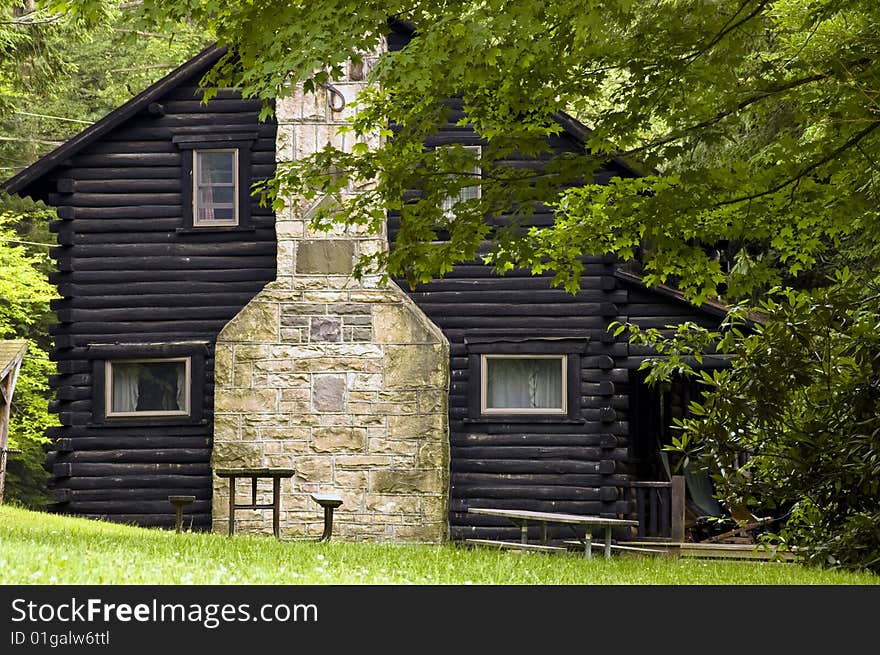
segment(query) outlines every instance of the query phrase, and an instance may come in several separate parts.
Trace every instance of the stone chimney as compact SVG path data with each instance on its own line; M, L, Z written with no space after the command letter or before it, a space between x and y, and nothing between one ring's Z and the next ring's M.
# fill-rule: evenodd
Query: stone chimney
M387 247L387 237L341 228L329 233L310 230L309 223L318 203L306 208L301 200L293 199L277 219L277 279L269 284L221 331L216 344L213 467L278 467L295 469L295 476L282 484L281 531L283 537L320 536L323 511L308 495L314 492L340 493L344 502L334 515L334 538L391 542L441 542L447 538L448 454L447 402L450 354L445 336L394 283L382 286L376 274L357 281L351 273L359 256ZM329 143L350 148L353 135L337 133L352 112L352 105L365 84L362 72L353 67L353 75L332 84L346 101L323 92L295 95L277 102L278 133L275 153L279 161L302 158ZM272 532L271 510L236 511L236 532ZM215 531L226 531L228 516L228 481L214 476L213 517ZM243 480L240 503L250 499Z

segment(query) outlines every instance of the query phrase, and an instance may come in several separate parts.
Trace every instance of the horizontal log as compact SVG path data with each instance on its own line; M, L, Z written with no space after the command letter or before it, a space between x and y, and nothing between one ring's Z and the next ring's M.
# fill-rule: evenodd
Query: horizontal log
M158 514L110 514L96 513L66 512L84 518L131 525L136 525L142 527L169 528L174 526L176 521L176 515ZM185 524L186 530L201 531L210 531L212 527L212 521L210 513L201 513L203 514L187 515Z
M199 500L210 501L212 493L210 482L206 477L206 485L170 489L158 487L148 488L82 489L76 490L64 488L52 490L56 502L84 501L141 500L167 501L168 495L193 495Z
M119 513L134 514L154 514L166 512L172 516L176 515L175 507L166 500L113 500L81 501L73 498L66 506L66 511L80 513L102 513L115 514ZM184 514L207 513L211 511L211 500L197 500L184 508Z
M136 153L147 152L158 153L156 152L173 153L179 151L170 140L146 139L129 141L100 139L90 144L82 150L82 154L91 155Z
M614 302L625 302L626 292L618 292L611 294L603 290L581 290L575 295L556 289L526 288L501 290L496 287L488 286L482 289L471 291L439 291L435 290L409 293L410 297L421 307L425 308L426 313L432 313L431 308L444 303L481 306L485 304L539 304L539 306L554 304L566 305L566 309L573 310L567 305L584 304L587 310L595 309L597 303Z
M204 257L269 256L273 258L276 252L276 245L271 242L232 241L208 243L191 242L193 241L162 243L126 243L122 238L122 243L88 244L78 245L76 249L76 267L90 265L89 258L110 259L116 261L123 261L128 257L134 261L154 257L199 258Z
M486 485L501 484L512 486L558 486L597 487L604 483L604 478L597 474L571 474L561 475L550 473L485 473L452 471L451 476L451 483L459 493L466 493L468 487L474 486L481 487Z
M117 180L136 180L162 179L179 181L181 176L180 167L176 166L162 166L148 167L142 166L96 167L75 167L68 169L67 174L69 178L81 182L87 180L103 180L111 183Z
M173 434L167 434L155 435L145 434L134 436L91 436L94 432L84 437L63 437L57 440L54 446L57 451L102 451L110 449L118 449L124 451L146 449L209 449L211 445L211 439L207 434L199 435L181 435L175 429Z
M121 207L71 207L69 212L58 212L59 218L66 220L91 219L95 220L102 219L108 219L112 220L137 218L146 219L154 219L175 217L181 220L182 211L180 206L158 205L149 205ZM144 224L142 229L149 229L148 225Z
M66 283L89 284L107 284L113 282L118 286L132 282L140 282L147 283L155 281L181 281L181 273L177 270L165 270L143 269L145 270L114 271L111 278L105 271L77 271L73 274L49 274L50 283L58 285ZM273 262L272 266L237 269L194 269L187 271L186 280L202 282L224 282L269 281L274 280L276 270Z
M80 179L66 178L57 180L60 193L63 185L64 189L70 188L71 193L93 194L144 193L174 193L179 194L181 189L181 177L178 169L176 173L163 178L134 178L130 179L118 177L107 179ZM169 144L165 147L174 147Z
M510 499L525 498L555 500L599 500L599 488L591 488L559 485L545 486L531 486L527 487L519 485L489 484L477 486L469 486L465 488L451 487L451 497L481 497L489 499L496 498L505 498Z
M408 285L405 281L399 281L398 285L412 297L417 297L421 294L444 293L474 293L481 294L493 291L517 291L521 289L559 293L561 291L550 286L551 278L546 276L515 277L497 276L495 277L483 277L479 279L459 278L445 278L418 285L416 291L410 293ZM579 277L580 293L600 291L604 285L603 281L607 276L596 275L588 276Z
M469 507L488 507L502 509L520 509L532 511L554 512L578 514L592 514L597 513L602 509L602 504L596 501L567 501L524 499L504 499L466 498L459 497L450 499L449 506L450 513L466 513Z
M625 421L618 421L614 423L589 422L561 423L548 422L538 424L525 420L521 422L486 422L479 420L464 419L463 415L467 412L466 408L460 407L450 407L449 411L450 425L450 432L466 434L478 430L482 433L495 434L522 434L526 432L533 432L540 426L541 431L547 434L573 436L579 434L627 434L628 427Z
M166 115L186 113L211 113L260 112L262 104L260 100L235 98L225 99L212 98L207 104L198 99L186 100L164 100L163 105Z
M197 294L206 296L225 294L248 294L253 295L264 286L263 280L235 281L176 281L130 282L120 288L120 284L110 283L83 284L67 283L58 285L58 292L64 296L76 298L77 303L87 302L92 298L107 298L106 303L123 302L122 298L132 298L147 294L153 294L156 298L181 294Z
M74 490L83 489L122 489L147 488L168 489L175 493L182 489L197 488L212 484L210 474L190 475L179 475L163 473L156 474L105 475L97 476L82 476L57 481L60 487Z
M611 303L552 303L544 301L538 302L528 294L523 294L516 303L493 302L488 302L486 298L482 301L459 305L447 305L423 301L419 303L420 308L434 320L443 320L451 324L460 324L459 318L465 317L471 320L475 317L552 317L556 321L561 316L617 316L617 308Z
M79 323L79 330L86 333L88 325L98 323L108 323L105 327L112 328L114 324L120 325L124 322L128 323L142 321L161 321L178 323L182 321L193 321L213 319L227 321L236 315L246 302L240 304L210 307L142 307L119 309L60 309L56 311L57 320L64 323ZM197 296L193 300L198 301Z
M60 437L81 438L97 437L106 438L129 437L140 439L141 437L154 436L168 436L170 432L168 426L163 427L136 425L110 425L95 426L75 426L64 428L64 433L56 435ZM173 438L188 436L203 436L211 433L202 425L193 425L179 424L173 426Z
M182 308L200 306L228 306L243 307L255 295L255 291L221 293L203 293L192 290L190 293L164 294L153 293L135 296L129 295L104 295L76 296L58 301L53 305L53 309L95 310L102 309L113 309L146 307L151 308L169 307Z
M198 463L209 462L211 455L211 448L173 448L157 449L140 448L136 449L122 449L95 451L85 451L79 450L68 453L64 456L64 462L73 464L84 463L93 463L110 465L116 463L173 464Z
M490 330L517 328L528 328L534 334L543 333L545 329L559 328L560 315L519 315L514 312L508 315L458 316L439 314L429 314L430 318L445 332L450 329L469 329L480 328ZM604 329L609 319L599 316L579 315L577 316L566 316L565 321L568 330Z
M63 462L56 463L53 469L53 474L57 477L132 476L152 474L185 475L194 476L211 474L211 466L207 463L172 463L168 462L158 463L93 463Z
M56 259L59 270L64 270L63 265L71 272L90 271L133 271L159 269L167 271L174 270L182 271L197 270L255 268L275 268L275 258L274 254L262 256L205 256L195 255L191 256L107 257L78 257L74 260L67 255Z
M107 136L107 140L117 140L122 141L156 139L170 141L175 135L204 133L204 128L200 126L189 127L185 126L177 127L158 125L152 125L147 121L130 121L129 123L113 131ZM256 123L246 127L239 125L234 129L238 131L256 131L259 138L274 138L277 128L275 124L263 123Z
M149 246L153 244L180 244L191 248L197 245L204 245L208 246L232 243L231 235L235 244L242 246L246 244L265 243L275 246L275 234L273 224L266 225L266 220L260 220L259 224L245 230L229 232L221 232L212 230L200 231L188 231L184 234L178 233L179 223L165 231L140 231L136 232L108 231L88 232L82 231L74 232L74 228L79 229L79 221L69 222L69 229L59 230L59 244L65 238L67 245L82 246L100 246L105 244L128 245L134 250L145 244Z
M604 435L597 433L558 434L546 433L503 433L499 434L470 432L452 432L450 442L453 447L460 448L460 452L473 452L471 448L484 448L488 453L499 447L521 447L521 446L550 448L555 446L573 448L593 447L598 448L603 443Z
M493 445L486 447L477 446L463 447L455 444L452 451L455 458L460 460L481 459L487 460L504 459L524 459L528 460L551 459L558 460L567 459L581 461L597 461L602 458L602 450L597 447L591 447L563 445L547 446L538 445L528 442L524 444L513 446L505 446Z
M463 459L453 457L450 463L450 472L515 473L544 473L567 474L571 473L582 474L598 474L599 468L598 462L588 462L573 460L507 460L499 459L485 460Z
M121 167L125 166L138 167L179 167L181 163L180 151L171 153L127 153L105 154L79 154L74 156L71 161L71 166L75 168L83 167L87 168L104 166L111 167Z

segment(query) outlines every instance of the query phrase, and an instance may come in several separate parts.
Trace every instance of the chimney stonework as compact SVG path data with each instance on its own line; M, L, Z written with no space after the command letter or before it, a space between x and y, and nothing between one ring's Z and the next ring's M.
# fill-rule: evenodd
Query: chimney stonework
M359 256L387 247L386 236L336 228L330 232L312 231L308 225L317 205L308 206L300 199L290 199L287 208L276 217L277 275L221 332L216 345L213 467L278 467L295 469L295 476L282 484L281 531L284 537L320 536L323 525L323 510L308 497L313 492L340 493L344 501L334 514L334 538L391 542L441 542L447 539L449 345L443 334L395 284L382 285L377 274L356 280L351 273ZM339 134L365 81L345 79L333 83L346 100L340 112L333 110L324 91L306 95L300 91L276 104L278 161L302 158L329 143L350 148L351 134ZM237 510L236 532L271 533L271 510ZM228 481L214 476L213 529L225 532L228 524ZM242 480L241 498L250 498ZM263 493L272 487L267 479Z

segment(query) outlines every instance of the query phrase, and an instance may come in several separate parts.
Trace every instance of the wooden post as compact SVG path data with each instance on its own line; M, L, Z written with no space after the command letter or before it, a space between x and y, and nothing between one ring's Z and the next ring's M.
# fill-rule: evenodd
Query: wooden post
M685 477L682 475L672 475L671 502L671 538L673 543L683 543L685 539Z
M8 450L8 437L12 398L22 360L27 348L27 341L0 341L0 384L0 504L3 503L5 487L5 478Z

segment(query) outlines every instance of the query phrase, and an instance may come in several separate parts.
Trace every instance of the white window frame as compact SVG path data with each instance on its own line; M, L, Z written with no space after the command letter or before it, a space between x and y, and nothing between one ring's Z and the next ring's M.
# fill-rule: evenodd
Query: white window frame
M182 357L154 358L114 359L105 361L105 413L108 418L129 417L187 417L191 415L192 362L190 356ZM113 364L169 363L181 362L185 364L184 386L184 410L169 410L165 411L157 410L126 412L112 412L113 370Z
M192 154L192 197L193 227L234 227L239 225L239 194L240 190L239 169L239 148L195 148ZM228 220L199 220L199 155L203 153L229 152L233 153L232 187L233 191L233 218Z
M473 198L480 199L482 196L482 169L480 165L480 160L482 153L482 147L478 145L461 145L464 150L476 153L477 157L474 167L470 171L474 178L480 180L477 184L466 187L471 190L475 188L476 194ZM455 217L453 209L454 205L462 201L466 200L464 196L465 187L459 189L459 193L454 197L447 197L442 200L441 205L441 209L444 216L451 219ZM450 148L453 146L444 146Z
M567 415L568 411L567 403L568 395L568 354L480 354L480 412L484 415L499 415L522 414L533 415L537 414L544 415ZM558 359L560 363L561 387L561 408L491 408L487 406L488 376L488 363L489 359Z

